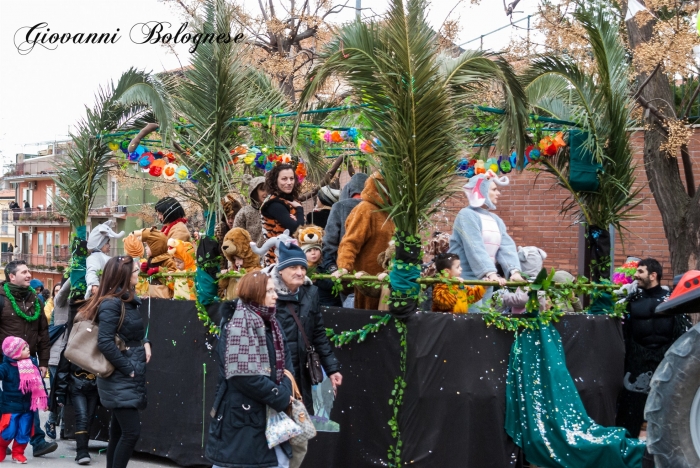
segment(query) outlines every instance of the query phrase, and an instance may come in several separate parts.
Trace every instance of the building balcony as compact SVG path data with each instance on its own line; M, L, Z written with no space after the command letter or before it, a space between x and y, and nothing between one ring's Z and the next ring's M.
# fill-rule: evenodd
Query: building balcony
M18 254L7 252L0 253L0 262L3 266L10 261L24 260L31 271L59 274L65 272L70 261L70 256L67 246L59 248L51 248L48 250L53 250L55 254L47 253L42 255L34 254Z
M3 176L5 180L12 182L18 182L36 180L52 179L57 172L54 158L41 158L40 160L34 161L31 160L6 166L7 171Z
M26 211L14 210L2 210L2 224L10 223L17 226L49 225L58 226L69 226L70 224L67 218L66 218L56 211L36 210Z

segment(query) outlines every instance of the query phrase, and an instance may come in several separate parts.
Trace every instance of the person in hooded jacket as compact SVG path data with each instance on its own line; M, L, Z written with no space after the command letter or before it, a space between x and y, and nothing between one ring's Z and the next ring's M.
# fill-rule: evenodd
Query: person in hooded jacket
M218 358L219 380L213 406L205 455L215 467L255 468L272 467L288 468L293 451L288 441L272 448L268 448L265 432L268 406L279 413L285 411L292 400L292 383L283 371L293 369L291 353L285 341L284 333L276 316L276 295L274 283L267 274L257 271L243 275L238 284L238 300L223 303L221 307L221 334L217 350ZM248 343L244 350L243 341Z
M251 237L252 241L256 243L258 247L262 246L265 239L263 234L260 210L261 205L267 194L265 190L265 177L263 176L252 178L248 173L243 177L248 179L249 194L250 204L243 207L235 216L232 228L242 228L248 231Z
M54 310L49 323L49 329L58 328L60 334L55 340L50 349L49 367L50 379L50 386L53 390L55 376L56 376L61 355L66 345L68 334L67 326L69 321L70 313L70 308L68 299L71 285L70 279L66 279L54 297ZM52 408L47 421L45 424L45 431L48 437L56 440L56 425L62 414L62 409L56 409Z
M154 207L158 217L159 221L163 223L162 233L166 235L168 239L173 238L186 242L190 242L191 238L189 230L187 227L187 221L184 209L176 199L171 197L165 197L158 201Z
M339 201L340 190L333 189L327 185L320 188L317 194L317 203L313 211L312 211L306 215L306 224L313 224L322 228L325 229L329 218L332 207L335 203Z
M346 221L346 232L338 247L337 262L338 270L332 274L338 277L353 271L363 271L370 275L376 275L384 271L377 261L378 256L387 249L396 227L386 211L380 211L386 204L380 192L378 185L383 183L383 177L376 171L367 180L361 195L362 200L360 204L352 210ZM354 307L360 309L377 310L379 305L379 298L366 296L362 294L359 288L355 288Z
M106 453L106 468L126 468L140 435L140 411L146 408L147 402L145 370L151 356L150 342L145 339L145 329L139 308L142 301L134 294L140 270L139 265L129 256L119 256L111 259L107 262L98 292L80 308L76 321L81 320L95 320L99 325L97 348L115 368L114 372L107 378L97 377L97 387L101 405L111 411L109 441ZM125 350L121 351L114 342L117 334L124 342ZM118 326L123 313L122 326Z
M314 414L310 375L307 366L308 359L306 341L313 347L318 354L324 371L331 381L334 390L342 384L342 376L339 371L340 365L334 354L326 332L320 308L318 290L306 275L308 264L305 254L299 246L292 244L279 243L278 263L263 270L274 280L277 296L277 317L284 331L291 356L296 381L309 414ZM306 452L307 445L299 446L293 446L294 454L289 468L298 468ZM303 332L299 325L303 326Z
M342 189L339 197L339 201L333 204L327 220L323 241L322 255L323 261L322 266L325 271L331 273L337 270L337 255L338 247L345 233L345 223L350 213L361 201L361 194L364 187L365 183L369 176L364 173L356 173Z
M107 262L110 258L108 254L111 249L110 239L121 239L124 235L124 230L117 234L112 229L108 223L104 223L96 226L90 233L87 243L87 248L90 253L86 261L86 271L85 278L87 285L85 300L97 291L100 283L100 273L104 268Z

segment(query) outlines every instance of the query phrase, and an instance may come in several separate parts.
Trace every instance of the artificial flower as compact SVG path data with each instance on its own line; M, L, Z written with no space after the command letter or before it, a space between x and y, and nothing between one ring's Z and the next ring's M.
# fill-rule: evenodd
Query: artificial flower
M285 164L289 164L292 162L292 158L290 154L288 153L284 153L280 155L280 159L281 163Z
M189 170L186 166L182 165L176 168L175 175L175 176L179 183L186 182L189 176Z
M174 164L172 163L168 163L163 169L163 178L166 180L174 180L175 178L176 171L178 167Z
M507 174L511 172L512 170L512 165L509 158L508 157L501 156L499 159L498 164L499 168L502 173Z
M160 177L166 164L165 160L166 159L162 158L161 159L157 159L151 163L149 170L149 175L156 177Z
M331 141L331 132L329 131L325 131L323 135L323 140L328 143L332 142Z
M494 172L495 173L497 173L499 169L497 159L495 158L490 158L486 161L485 166L485 168Z
M482 160L478 160L474 167L475 173L476 174L482 174L486 173L485 162Z
M139 159L140 155L135 151L131 153L130 153L128 157L129 161L134 162L135 162Z
M171 152L170 152L165 155L165 159L167 159L170 163L174 162L176 158L174 154Z
M121 148L120 147L119 144L118 144L114 142L109 142L107 145L110 150L112 151L116 151Z
M343 139L339 131L333 131L331 134L331 142L334 143L339 143L343 142Z
M145 147L141 145L138 145L135 150L135 152L141 155L144 153L148 151L149 150Z
M306 177L307 173L305 165L303 162L299 162L296 168L295 173L300 183L302 183Z
M244 164L249 165L251 165L255 159L256 158L256 154L254 153L247 153L243 160Z

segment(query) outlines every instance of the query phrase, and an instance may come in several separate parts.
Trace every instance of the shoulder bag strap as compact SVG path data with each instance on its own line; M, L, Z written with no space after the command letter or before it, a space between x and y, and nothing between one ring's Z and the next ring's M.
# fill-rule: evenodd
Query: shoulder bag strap
M303 326L299 318L294 309L296 307L292 303L288 303L288 309L290 313L294 319L301 333L306 346L307 351L309 350L313 351L314 347L310 345Z
M124 301L120 299L121 305L121 313L119 323L118 321L117 333L119 332L121 328L125 318L125 306Z

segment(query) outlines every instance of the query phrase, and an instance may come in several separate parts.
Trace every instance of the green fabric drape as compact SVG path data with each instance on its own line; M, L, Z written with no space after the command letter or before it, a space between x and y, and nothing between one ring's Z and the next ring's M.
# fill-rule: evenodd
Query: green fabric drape
M560 335L552 325L541 325L538 329L525 331L517 335L510 354L506 392L506 432L523 451L527 460L541 467L556 468L604 467L609 468L641 468L645 444L637 439L627 438L625 428L604 427L597 424L588 416L567 367Z

